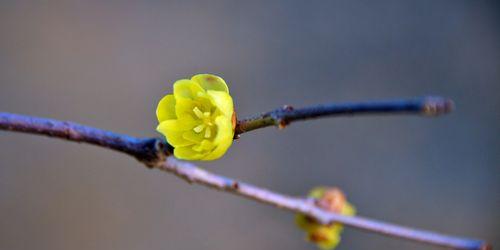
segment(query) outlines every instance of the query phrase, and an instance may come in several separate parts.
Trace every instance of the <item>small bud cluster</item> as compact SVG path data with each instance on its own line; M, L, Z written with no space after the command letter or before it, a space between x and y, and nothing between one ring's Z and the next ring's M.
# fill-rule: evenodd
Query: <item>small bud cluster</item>
M323 225L307 215L297 213L295 221L298 227L306 232L306 240L307 240L315 244L321 249L327 250L335 248L339 243L341 238L340 235L343 229L342 225L338 223L334 223L327 225ZM329 212L338 213L345 215L355 215L355 208L347 201L345 196L341 190L337 188L323 187L318 187L311 190L308 197L314 199L316 205L320 208Z

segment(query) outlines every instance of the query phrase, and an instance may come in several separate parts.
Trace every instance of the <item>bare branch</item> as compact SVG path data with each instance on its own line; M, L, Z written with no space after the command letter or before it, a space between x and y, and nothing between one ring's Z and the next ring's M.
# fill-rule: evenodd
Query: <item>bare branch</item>
M414 229L374 220L358 216L345 216L340 214L328 212L317 207L311 200L287 196L262 188L249 184L211 173L192 164L187 162L180 161L171 156L167 160L156 165L155 168L172 173L190 183L196 183L222 191L228 192L262 203L270 205L293 212L305 214L324 224L328 224L336 222L355 228L388 236L406 239L454 249L479 249L483 250L492 248L486 242L479 240L469 239L450 236L445 235L423 230Z
M34 134L44 135L63 139L76 142L83 142L111 149L131 155L144 162L155 161L158 159L158 147L162 147L162 152L167 155L171 154L172 150L170 145L161 143L161 139L153 138L139 138L107 131L92 127L87 126L72 122L16 114L0 112L0 130L4 130Z
M453 109L453 102L449 99L441 97L424 97L419 99L407 100L379 101L367 102L345 103L338 103L313 106L299 109L295 109L287 105L282 108L238 121L235 132L236 137L240 134L264 127L275 126L282 128L286 127L290 122L336 116L345 116L375 114L418 114L428 116L436 116L448 113Z
M380 234L422 242L433 245L457 249L491 249L490 245L484 241L447 236L427 231L408 228L365 218L359 216L351 217L325 211L317 207L310 201L306 199L291 197L215 174L197 167L190 163L180 161L172 157L168 157L171 153L171 147L160 139L152 138L138 138L111 132L75 123L8 113L0 113L0 130L37 134L64 139L71 141L88 143L108 148L131 155L151 168L155 168L172 173L190 183L195 183L238 195L249 199L297 213L303 213L325 224L337 222L359 229ZM300 120L335 114L333 106L326 105L325 108L306 108L290 113L286 111L276 111L278 119L285 119L289 121ZM384 104L379 103L375 105L361 104L355 108L351 108L351 113L362 112L361 110L371 110L363 112L383 112L387 113L398 112L408 112L415 109L418 105L414 104L397 109L394 107L395 102L388 102ZM449 109L449 103L443 106L442 99L436 99L439 105L431 104L432 107L422 108L421 102L419 112L428 112L428 114L435 115ZM255 129L271 125L252 125L245 128ZM345 107L350 105L344 105L343 113L347 112ZM252 121L259 121L258 117ZM242 133L250 130L241 130ZM423 104L430 105L428 101ZM245 124L245 120L239 124ZM337 107L338 111L343 109Z

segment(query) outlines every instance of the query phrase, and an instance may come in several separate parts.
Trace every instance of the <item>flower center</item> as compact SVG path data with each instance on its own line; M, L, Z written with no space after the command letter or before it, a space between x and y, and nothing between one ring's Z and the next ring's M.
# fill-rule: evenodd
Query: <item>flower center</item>
M209 112L203 112L197 107L196 106L193 110L194 114L203 122L201 124L193 128L193 131L197 133L201 133L204 129L205 130L204 135L205 138L209 138L212 134L212 128L210 127L214 126L214 125L211 118L211 113Z

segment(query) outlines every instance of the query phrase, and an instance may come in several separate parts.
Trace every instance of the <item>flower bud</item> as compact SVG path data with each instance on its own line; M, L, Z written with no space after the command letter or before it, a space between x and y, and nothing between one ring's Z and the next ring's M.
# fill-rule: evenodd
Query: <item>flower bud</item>
M306 240L307 240L315 244L321 249L328 250L333 249L337 246L341 239L340 235L343 229L342 225L338 223L332 223L328 225L322 225L314 219L304 214L297 214L295 220L297 226L306 232ZM326 211L351 216L355 214L355 208L347 201L345 196L341 190L337 188L323 187L318 187L311 190L308 197L314 199L315 205Z

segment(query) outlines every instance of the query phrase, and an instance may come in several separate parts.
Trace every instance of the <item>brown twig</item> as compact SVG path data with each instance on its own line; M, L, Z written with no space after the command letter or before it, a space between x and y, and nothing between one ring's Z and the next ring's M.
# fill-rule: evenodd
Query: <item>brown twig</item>
M252 117L240 120L237 125L235 131L236 136L243 133L248 132L253 130L270 126L277 126L281 128L286 127L290 122L335 116L345 116L375 114L418 114L426 116L436 116L448 113L452 110L454 105L452 101L446 98L429 96L421 98L409 100L376 101L368 102L346 103L337 103L313 106L299 109L295 109L288 105L281 108Z
M108 148L131 155L151 168L155 168L172 173L190 183L196 183L219 190L232 193L243 197L290 211L305 214L324 224L338 222L356 228L385 235L412 240L455 249L490 249L489 245L485 241L448 236L427 231L413 229L357 216L351 217L325 211L317 207L313 203L306 199L287 196L222 176L211 173L195 166L191 163L180 161L171 156L172 148L160 139L154 138L138 138L111 132L75 123L8 113L0 113L0 130L37 134L60 138L71 141L88 143ZM435 115L448 111L451 103L445 99L437 98L408 104L401 101L395 102L352 104L336 105L328 105L296 110L281 109L239 122L239 130L238 134L259 128L279 124L279 120L293 121L337 114L410 112L417 113L423 112L428 115ZM310 111L310 116L306 115Z

